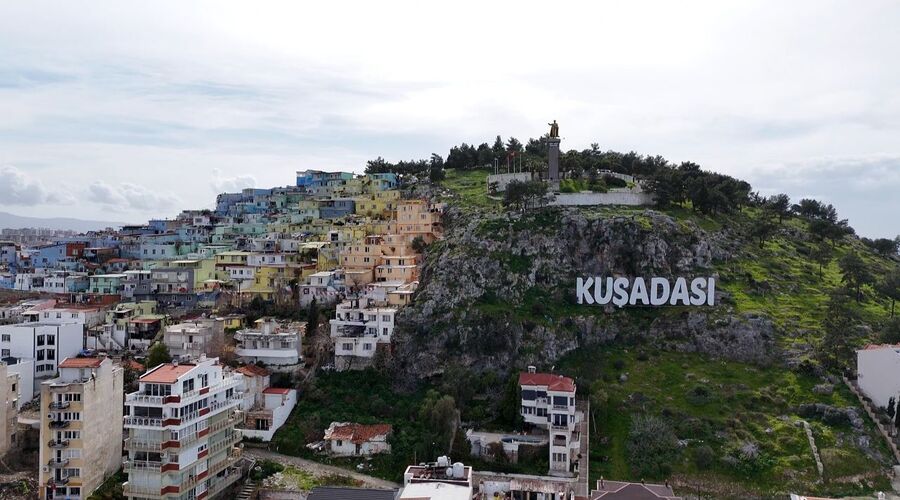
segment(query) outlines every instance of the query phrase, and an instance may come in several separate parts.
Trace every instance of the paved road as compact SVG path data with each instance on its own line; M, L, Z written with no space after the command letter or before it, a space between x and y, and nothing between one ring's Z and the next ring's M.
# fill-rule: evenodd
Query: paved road
M339 467L328 465L297 457L285 455L262 449L245 447L243 451L243 455L252 457L258 459L265 459L270 460L284 464L291 465L318 475L336 474L350 477L356 480L363 482L365 487L378 488L395 489L401 487L396 483L377 478Z

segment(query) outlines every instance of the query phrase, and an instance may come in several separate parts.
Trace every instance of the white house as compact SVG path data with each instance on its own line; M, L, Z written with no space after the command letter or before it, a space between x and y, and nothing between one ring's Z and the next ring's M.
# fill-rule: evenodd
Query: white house
M367 425L355 423L337 422L332 422L326 431L324 438L332 455L341 456L367 456L380 453L389 453L391 449L388 439L392 431L392 426L388 424L377 424Z
M519 382L521 393L521 414L525 422L548 430L550 437L550 473L573 473L573 460L579 452L580 438L577 428L580 419L575 404L576 385L572 379L557 374L537 373L534 366L529 366L527 372L519 374Z
M0 326L0 357L14 357L34 360L34 374L35 390L38 390L41 381L49 377L55 376L59 362L68 357L74 357L81 351L83 344L83 330L82 325L75 323L67 323L51 324L40 322L33 322Z
M166 326L163 337L163 342L168 348L170 355L180 358L199 358L203 353L208 357L218 357L225 345L224 330L224 320L220 318L198 318L177 324Z
M342 270L335 270L333 271L322 271L309 275L309 283L299 286L300 307L308 307L314 298L318 304L331 304L336 302L345 294L346 290L344 282L344 274Z
M235 353L241 361L248 364L262 362L272 371L287 372L298 368L301 358L301 340L305 330L306 323L283 324L271 319L258 319L255 328L239 330L234 337L237 344Z
M335 318L330 321L331 329L331 337L335 346L335 365L338 370L368 366L375 354L378 344L390 344L393 333L397 309L392 307L378 307L372 299L366 298L355 298L343 302L336 307Z
M872 400L877 407L887 407L891 396L900 401L900 345L870 345L857 351L857 383L861 391Z

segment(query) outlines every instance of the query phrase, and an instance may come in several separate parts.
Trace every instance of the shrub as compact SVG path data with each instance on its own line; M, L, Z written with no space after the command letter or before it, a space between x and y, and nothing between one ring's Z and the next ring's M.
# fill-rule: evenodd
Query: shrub
M697 385L687 393L686 398L690 404L698 406L709 403L713 398L713 393L707 386L701 385Z
M707 470L712 467L715 461L715 455L712 449L709 445L704 445L694 450L693 457L695 466L700 470Z
M254 481L260 481L276 473L284 470L284 466L277 462L269 460L262 460L251 470L250 475Z
M671 471L671 464L677 460L679 452L679 445L675 434L665 421L655 416L645 415L639 415L633 418L626 445L628 456L628 461L634 475L638 477L659 478L668 476Z

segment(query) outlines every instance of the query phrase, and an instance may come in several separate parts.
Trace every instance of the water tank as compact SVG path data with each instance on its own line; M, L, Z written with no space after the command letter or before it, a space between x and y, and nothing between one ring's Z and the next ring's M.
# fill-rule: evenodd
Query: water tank
M449 467L450 465L450 460L448 456L439 456L437 460L437 466L440 467Z
M451 467L447 467L445 471L445 473L446 477L451 478L453 477L453 468Z
M452 477L457 478L465 478L464 464L460 462L453 463L452 470L453 472Z

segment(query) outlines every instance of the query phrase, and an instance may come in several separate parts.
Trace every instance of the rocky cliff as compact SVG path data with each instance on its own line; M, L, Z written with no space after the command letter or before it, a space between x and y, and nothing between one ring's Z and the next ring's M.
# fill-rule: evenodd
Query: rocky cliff
M415 303L400 313L396 335L394 363L408 382L440 374L448 365L460 365L477 373L496 372L502 375L529 364L550 367L559 357L581 346L598 343L636 344L649 343L667 350L703 353L718 357L761 364L778 360L773 322L763 316L734 313L727 294L719 288L715 306L614 307L576 304L575 281L580 276L674 277L717 276L716 265L735 257L744 243L739 233L727 228L707 231L690 222L650 210L623 216L599 209L547 208L523 214L470 215L451 208L446 215L447 236L428 250Z

